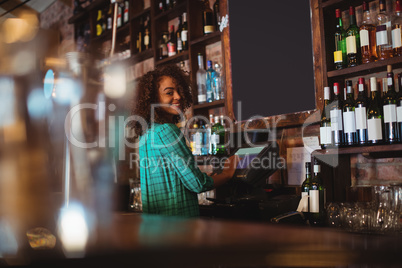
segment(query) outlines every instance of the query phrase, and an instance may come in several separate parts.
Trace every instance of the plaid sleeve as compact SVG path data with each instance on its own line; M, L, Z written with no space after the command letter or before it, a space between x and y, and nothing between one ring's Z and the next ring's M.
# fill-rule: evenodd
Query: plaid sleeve
M167 162L172 166L182 182L187 189L193 192L198 193L213 189L213 179L204 173L200 171L189 148L186 144L185 137L177 126L173 124L163 124L157 133L160 139L161 148L161 153Z

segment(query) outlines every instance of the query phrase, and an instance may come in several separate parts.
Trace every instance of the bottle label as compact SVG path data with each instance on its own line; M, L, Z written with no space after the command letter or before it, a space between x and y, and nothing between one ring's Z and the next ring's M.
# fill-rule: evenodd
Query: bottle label
M355 109L356 125L356 129L367 129L367 122L366 107L356 107Z
M334 63L342 63L343 59L342 58L342 51L334 51Z
M394 104L383 105L384 119L384 123L389 123L396 122L397 120L396 109L396 105Z
M349 36L346 38L346 42L347 54L350 54L357 53L356 42L356 36Z
M380 118L373 118L367 120L368 128L368 139L371 140L382 140L382 123Z
M385 24L381 24L383 25L378 25L376 28L376 40L377 46L383 45L387 45L388 44L387 29L387 25Z
M318 213L319 211L319 190L310 190L309 193L310 212L311 213Z
M354 111L350 111L346 112L343 112L344 128L344 132L347 133L352 133L356 132L356 128L355 113Z
M183 50L181 38L179 37L178 36L177 43L177 49L178 51L182 51Z
M145 35L144 38L144 45L147 46L149 45L149 35Z
M402 46L401 37L401 28L396 28L392 30L392 47L394 48L398 48Z
M175 44L170 42L167 46L168 46L168 55L169 57L172 56L176 55L176 46Z
M164 56L168 56L168 50L166 45L162 45L162 55Z
M368 46L369 46L369 31L367 30L360 30L360 39L361 47Z
M124 23L128 22L129 18L129 14L128 9L127 7L124 11L124 18L123 16Z
M204 94L200 94L202 95L198 95L198 103L202 103L206 102L206 95Z
M398 106L400 107L397 107L397 122L402 122L402 106ZM402 138L401 136L400 138Z
M181 33L181 38L183 42L187 41L188 30L187 32L187 30L183 30Z
M335 109L337 110L332 110L330 111L331 127L332 131L336 131L343 130L342 117L342 111L339 109Z
M214 30L215 30L213 25L208 25L204 26L204 33L206 34L214 32Z
M302 211L303 212L308 212L308 202L304 202L302 208L301 212ZM308 196L308 192L302 192L301 194L301 198L305 197L303 196Z
M332 144L332 140L331 127L329 126L325 127L320 127L320 143L324 145Z
M220 138L218 134L214 133L211 135L211 143L215 145L219 144L220 140Z

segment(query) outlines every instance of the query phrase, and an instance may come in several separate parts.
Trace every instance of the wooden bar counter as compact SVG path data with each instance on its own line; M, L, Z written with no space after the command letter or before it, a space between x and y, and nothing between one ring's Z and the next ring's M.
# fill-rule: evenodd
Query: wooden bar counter
M98 227L96 233L91 236L84 256L77 258L65 258L58 240L56 249L48 250L28 250L20 256L25 256L25 264L41 267L146 267L360 267L364 265L379 267L396 267L402 263L402 235L376 235L349 233L344 231L327 228L316 228L305 226L291 226L262 223L207 220L203 219L181 219L131 213L117 213L112 216L109 226Z

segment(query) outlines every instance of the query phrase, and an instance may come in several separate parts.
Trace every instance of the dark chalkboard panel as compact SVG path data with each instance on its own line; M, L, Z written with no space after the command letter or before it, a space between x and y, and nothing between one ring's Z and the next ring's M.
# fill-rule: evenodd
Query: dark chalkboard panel
M278 1L256 0L241 1L237 0L228 0L232 71L234 116L239 120L246 120L255 115L268 116L292 113L315 109L314 75L312 49L310 8L309 0L296 0ZM237 105L241 101L241 107Z

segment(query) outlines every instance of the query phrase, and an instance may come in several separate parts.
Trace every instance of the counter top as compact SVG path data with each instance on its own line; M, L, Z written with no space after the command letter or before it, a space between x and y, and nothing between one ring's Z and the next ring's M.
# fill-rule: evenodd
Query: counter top
M171 218L133 213L121 214L113 214L110 225L100 228L90 237L84 258L65 258L61 253L57 257L37 251L31 251L29 261L34 264L42 266L64 267L93 265L104 267L137 266L156 267L192 267L196 264L203 267L216 267L216 265L248 267L252 266L305 267L326 267L345 266L349 264L358 264L385 265L402 263L402 235L378 235L356 234L328 228L316 228L305 226L288 226L269 223L258 223L194 219Z

